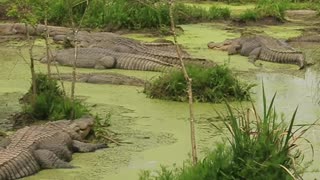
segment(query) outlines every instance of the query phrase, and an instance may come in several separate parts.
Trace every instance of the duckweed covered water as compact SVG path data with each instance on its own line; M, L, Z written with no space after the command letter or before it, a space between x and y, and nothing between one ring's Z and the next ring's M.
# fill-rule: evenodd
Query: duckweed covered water
M151 99L147 99L140 88L125 86L83 84L79 82L76 86L77 95L85 99L95 112L102 114L112 112L112 130L119 133L119 138L126 143L93 153L75 154L71 163L79 168L46 170L25 179L63 179L67 180L76 179L108 179L117 180L138 179L138 174L141 169L158 169L160 164L167 165L177 164L182 165L183 160L187 159L190 151L190 141L187 104ZM238 71L246 71L250 79L259 84L263 80L265 85L269 101L274 92L278 93L276 107L289 118L295 107L299 105L296 123L301 124L308 124L319 118L320 112L318 103L320 99L319 92L319 71L316 66L309 69L301 76L293 76L289 73L283 74L278 70L285 69L291 72L297 72L297 67L289 65L281 65L263 62L265 70L259 74L260 69L249 63L246 57L237 56L228 57L225 52L216 51L207 49L206 44L210 41L222 41L227 38L239 37L239 32L227 32L223 24L198 24L194 25L183 25L185 33L179 37L179 41L194 55L206 57L220 63L230 63L230 67ZM28 90L30 83L30 75L27 64L16 53L17 47L12 45L8 47L0 46L0 94L16 92L22 94ZM210 120L217 124L221 123L215 120L214 110L224 110L224 104L202 104L196 103L195 108L197 123L197 140L201 156L209 148L214 148L214 142L220 140L221 136L207 121ZM318 128L314 128L307 135L313 144L315 151L315 162L310 171L317 170L317 165L320 161L320 154L318 150L320 145L317 139L319 132ZM145 79L150 79L160 73L117 70L100 70L99 72L108 71L135 76ZM261 86L259 85L255 90L254 98L258 107L261 103ZM296 27L287 27L287 33L282 35L283 39L289 34L297 33ZM319 172L311 173L306 173L306 178L319 177ZM45 72L47 66L37 63L37 70ZM311 153L306 144L303 148L307 153L305 158L310 159ZM61 72L72 72L70 67L59 67ZM99 70L83 69L79 69L80 72L90 72ZM313 57L316 61L318 55L311 53L307 56ZM41 47L41 42L36 50L40 55ZM275 27L269 27L263 30L267 31ZM68 90L71 83L65 83ZM12 97L11 101L17 101L16 97ZM139 34L140 38L145 38ZM265 73L270 71L274 73Z

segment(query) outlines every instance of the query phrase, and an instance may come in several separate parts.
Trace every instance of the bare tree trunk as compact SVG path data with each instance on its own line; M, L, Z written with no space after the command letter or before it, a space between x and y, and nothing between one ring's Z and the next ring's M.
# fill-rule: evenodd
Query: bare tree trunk
M73 34L74 34L74 57L72 72L72 76L71 93L71 98L73 109L72 107L71 118L72 120L75 119L75 92L76 76L76 69L77 71L76 65L78 53L77 54L78 49L77 38L77 32L79 31L75 30Z
M46 49L47 65L48 77L51 78L51 57L49 51L49 43L48 41L49 37L49 33L47 21L48 14L47 12L47 8L46 6L45 13L45 21L44 19L45 25L45 39Z
M75 93L76 75L76 67L78 52L78 43L77 38L78 32L82 24L82 22L87 11L89 3L89 0L86 0L86 7L84 12L79 23L78 27L76 27L75 22L73 16L72 9L69 8L72 8L73 7L68 7L69 9L69 13L70 19L72 24L72 28L74 37L74 57L73 66L72 77L71 92L72 110L71 114L71 118L72 120L75 119Z
M184 62L182 58L181 51L180 47L178 43L176 34L175 29L174 17L173 16L174 0L169 0L170 9L169 10L169 14L171 22L171 28L173 35L175 45L177 54L180 60L182 69L184 76L185 80L187 81L188 89L189 110L190 120L190 131L191 135L192 155L192 161L194 165L197 163L197 150L195 134L195 127L194 125L195 121L193 108L193 104L192 85L192 80L189 76L186 70Z
M30 36L29 27L28 29L28 24L26 23L25 22L26 34L29 47L30 64L30 68L32 81L32 105L35 101L36 95L37 95L36 82L36 76L34 66L33 48L34 44L34 39L30 39L33 38Z

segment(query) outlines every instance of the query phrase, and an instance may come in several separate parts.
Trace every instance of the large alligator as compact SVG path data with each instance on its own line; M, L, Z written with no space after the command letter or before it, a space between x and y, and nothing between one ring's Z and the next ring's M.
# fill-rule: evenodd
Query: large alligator
M22 34L20 35L25 35L27 31L26 30L28 29L30 35L40 35L45 32L46 29L45 26L40 24L34 27L28 25L26 29L26 25L23 23L2 23L4 24L0 24L0 36L15 35L17 35ZM72 32L70 28L55 26L47 26L48 32L50 36L60 35L67 34L71 32Z
M294 64L299 65L300 69L304 68L306 64L305 57L303 53L294 49L284 42L268 36L262 35L251 35L233 39L229 39L221 43L216 43L212 42L208 43L208 47L212 49L216 49L227 50L229 55L235 54L239 53L239 54L244 56L248 56L250 61L254 62L259 59L272 62L281 63Z
M107 84L124 85L139 86L143 86L148 82L146 82L141 79L131 76L122 75L122 74L113 73L107 72L109 73L77 73L76 80L77 82L81 82L97 84ZM55 79L68 81L72 81L72 74L70 73L64 73L60 74L51 74L51 77ZM1 132L0 130L0 134L1 136Z
M9 144L4 148L0 148L0 180L12 180L28 176L37 173L40 169L63 168L72 168L73 166L68 163L72 157L72 152L91 152L101 148L108 147L104 144L94 144L81 142L89 133L93 124L93 118L83 118L72 121L66 120L62 120L54 122L50 122L43 125L29 126L19 130L9 138Z
M167 63L176 65L180 65L180 61L175 50L176 48L169 43L143 43L139 41L124 37L113 33L103 32L88 32L80 31L77 37L77 41L80 47L85 48L102 48L112 50L116 52L142 56L145 57L149 57ZM194 58L184 52L182 53L183 59L187 64L194 64L204 66L213 66L216 64L211 61L201 58ZM52 38L56 41L61 41L63 40L73 46L73 36L69 35L57 35ZM163 48L163 44L165 46L171 45L169 48Z
M97 48L79 48L77 57L76 66L83 68L90 68L103 69L114 68L132 70L157 71L167 71L173 68L177 67L177 66L164 62L163 62L151 57L147 57L140 55L126 53L122 53L107 49ZM63 50L58 50L53 56L53 60L61 65L68 66L72 66L74 58L74 49L67 49ZM46 62L45 57L41 62Z

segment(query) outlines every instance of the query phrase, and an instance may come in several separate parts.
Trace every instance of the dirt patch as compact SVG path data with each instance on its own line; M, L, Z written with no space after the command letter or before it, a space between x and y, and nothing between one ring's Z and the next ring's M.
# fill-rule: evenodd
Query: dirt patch
M285 12L285 19L289 21L297 21L310 20L310 18L316 18L318 14L318 12L313 10L288 10L286 11Z
M115 73L92 73L86 74L82 73L84 74L77 74L77 82L81 82L97 84L108 84L121 85L140 86L144 86L144 85L146 82L138 78L130 76L123 75ZM53 74L52 77L56 79L59 79L67 81L72 81L72 74L68 73L63 73L65 74L60 74L60 78L58 74Z

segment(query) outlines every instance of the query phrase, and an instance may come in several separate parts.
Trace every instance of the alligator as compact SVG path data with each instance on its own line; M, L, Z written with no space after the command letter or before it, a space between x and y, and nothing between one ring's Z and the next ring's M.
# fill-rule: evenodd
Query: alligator
M77 73L77 79L76 77L77 82L81 82L97 84L109 84L124 85L139 86L143 86L148 82L146 82L141 79L135 77L129 76L124 75L116 73ZM51 77L55 79L68 81L72 81L72 74L70 73L64 73L60 74L51 74Z
M121 36L113 33L103 32L90 32L80 31L78 34L76 39L79 46L83 48L102 48L112 50L116 52L122 53L126 53L134 55L138 55L151 58L156 59L163 62L175 65L180 65L180 61L175 50L175 48L172 44L168 43L143 43L139 41ZM206 59L200 58L196 58L190 57L190 55L183 51L182 56L183 60L188 64L194 64L203 66L207 67L216 65L211 61ZM74 46L73 41L74 39L72 35L65 34L67 35L58 35L53 37L53 41L63 41L70 46ZM169 46L169 48L163 48L162 44L163 46ZM156 48L160 46L162 48Z
M105 69L112 68L132 70L157 71L168 71L175 68L179 67L165 62L163 62L151 57L145 57L145 56L126 53L122 53L107 49L97 48L79 48L77 52L78 52L76 64L76 67L85 68ZM65 50L60 50L54 53L53 56L52 62L56 62L60 65L69 66L73 66L74 53L74 49L63 49ZM41 62L46 62L46 58L42 58Z
M11 180L29 176L38 172L42 169L63 168L73 168L73 166L67 162L71 161L73 152L91 152L101 148L106 148L107 144L92 144L83 142L85 137L86 137L92 129L94 120L91 117L83 118L71 121L69 120L62 120L51 122L41 125L27 126L19 130L9 137L9 144L4 148L0 148L0 180Z
M20 35L18 34L25 35L26 33L27 27L30 35L40 35L45 32L46 28L45 29L45 25L40 24L34 27L33 27L29 25L27 26L23 23L2 23L4 24L0 24L0 36L13 35ZM56 26L47 26L48 32L50 36L61 35L66 34L71 32L73 31L69 28Z
M228 39L223 42L219 43L212 42L208 43L208 48L212 49L216 49L227 50L229 55L237 54L238 53L244 56L248 56L250 61L254 63L258 59L272 62L281 63L294 64L299 65L300 69L304 68L306 64L305 57L303 53L294 49L284 42L268 36L262 35L249 35L238 38L232 39Z

